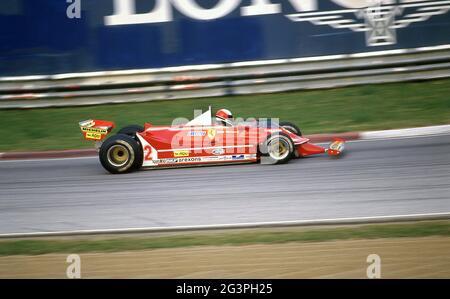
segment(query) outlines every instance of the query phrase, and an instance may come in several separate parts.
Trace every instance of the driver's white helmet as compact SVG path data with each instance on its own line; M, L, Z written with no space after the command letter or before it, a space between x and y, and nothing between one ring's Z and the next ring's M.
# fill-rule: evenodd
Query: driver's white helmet
M231 112L227 109L221 109L216 112L216 122L219 124L226 126L233 126L233 116Z

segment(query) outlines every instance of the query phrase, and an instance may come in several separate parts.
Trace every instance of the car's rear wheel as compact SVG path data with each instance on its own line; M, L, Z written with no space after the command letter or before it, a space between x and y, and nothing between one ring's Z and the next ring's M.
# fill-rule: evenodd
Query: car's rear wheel
M290 137L283 133L278 134L273 134L268 137L264 143L260 146L261 158L261 163L266 164L280 164L288 162L291 158L295 149L294 144Z
M143 154L139 144L133 137L123 134L117 134L107 139L101 146L99 155L100 161L103 167L110 172L115 174L120 173L126 173L139 168L142 166Z
M298 126L290 122L284 121L282 122L280 122L279 125L281 127L292 133L296 134L298 136L302 136L302 133Z

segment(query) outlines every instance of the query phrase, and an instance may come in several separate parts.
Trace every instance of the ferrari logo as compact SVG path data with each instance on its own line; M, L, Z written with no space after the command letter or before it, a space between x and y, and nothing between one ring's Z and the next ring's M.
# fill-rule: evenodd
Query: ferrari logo
M207 134L207 135L211 140L215 138L216 134L216 130L214 129L208 129Z

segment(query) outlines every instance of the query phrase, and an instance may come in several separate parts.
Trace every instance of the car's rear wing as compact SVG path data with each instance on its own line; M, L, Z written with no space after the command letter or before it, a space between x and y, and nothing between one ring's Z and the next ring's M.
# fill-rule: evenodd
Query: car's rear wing
M100 141L104 139L108 133L109 133L113 130L115 126L114 122L107 121L101 120L94 120L90 119L92 120L87 120L79 122L79 125L82 132L83 136L86 140L95 141Z

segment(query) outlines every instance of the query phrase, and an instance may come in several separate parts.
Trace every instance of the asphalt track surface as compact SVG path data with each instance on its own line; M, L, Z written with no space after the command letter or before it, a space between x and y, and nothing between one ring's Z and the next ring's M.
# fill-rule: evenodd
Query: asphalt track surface
M347 154L339 159L321 156L293 160L284 165L265 165L253 164L173 169L145 170L123 175L112 175L105 172L96 158L20 161L0 161L0 234L78 230L225 224L351 217L402 215L428 213L450 212L450 135L428 137L350 142L346 146Z

